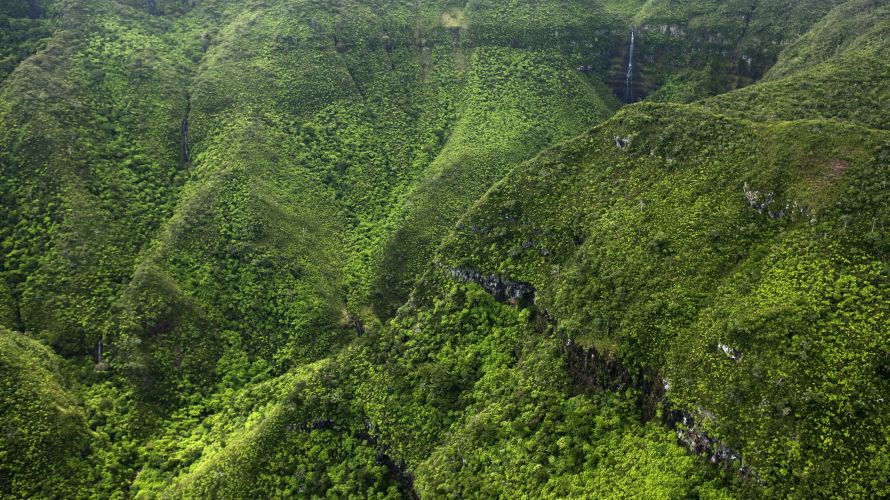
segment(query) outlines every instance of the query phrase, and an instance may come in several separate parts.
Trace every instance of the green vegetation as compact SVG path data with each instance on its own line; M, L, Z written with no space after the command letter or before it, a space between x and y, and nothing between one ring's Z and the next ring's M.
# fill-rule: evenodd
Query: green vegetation
M78 477L85 468L81 453L88 448L88 432L84 413L64 384L64 377L61 371L61 359L44 345L3 328L0 332L0 386L3 395L0 401L0 417L3 423L3 439L0 443L0 492L5 496L11 495L41 497L62 496L68 491L76 491L84 478Z
M0 8L0 495L13 498L508 497L884 497L890 472L890 235L890 5L874 0L570 1L233 0L20 0Z
M10 0L0 7L0 81L15 69L19 62L43 48L46 41L52 34L52 27L51 14L52 3L47 1L29 0Z
M777 487L776 495L796 491L807 496L823 491L870 491L886 473L886 466L861 459L887 447L883 398L888 383L874 370L883 363L888 295L886 266L876 255L886 255L887 238L876 229L886 222L888 134L830 122L806 121L763 125L711 115L690 106L647 105L628 108L590 134L549 151L522 167L489 192L462 225L485 229L485 233L465 229L443 248L443 267L468 266L535 283L541 292L536 303L552 314L566 338L611 354L641 373L661 373L669 382L668 398L676 405L697 410L709 432L742 454L761 480ZM728 359L720 344L742 352L739 360ZM758 152L753 157L737 154L744 150Z

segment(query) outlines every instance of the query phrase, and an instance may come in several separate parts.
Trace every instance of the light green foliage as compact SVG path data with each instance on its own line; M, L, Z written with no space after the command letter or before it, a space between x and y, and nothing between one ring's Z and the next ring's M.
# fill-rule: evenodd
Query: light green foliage
M887 412L882 402L889 385L876 374L886 354L888 289L880 265L859 254L851 260L838 254L837 244L822 249L818 243L795 243L797 234L782 248L762 257L770 266L754 264L728 280L692 327L679 338L666 374L677 383L675 398L712 410L715 422L708 422L724 435L734 437L763 480L782 493L787 488L804 497L832 490L854 495L883 494L882 479L888 475L887 463L871 460L872 453L884 454L887 449ZM744 349L743 358L737 365L710 354L718 341ZM751 271L762 273L752 290L741 284Z
M132 270L133 261L163 218L168 217L180 178L175 132L181 118L176 89L183 81L175 69L184 63L178 55L154 50L161 43L150 23L136 28L134 20L99 19L74 10L64 24L83 22L84 37L74 36L75 31L61 31L45 51L25 61L4 84L0 109L3 150L0 160L3 174L3 243L7 256L3 262L4 277L18 304L22 327L37 332L66 355L88 352L101 334L101 325L109 320L110 307Z
M150 432L157 412L153 406L140 401L137 394L118 379L108 376L106 372L91 380L89 386L82 390L83 405L91 431L87 458L91 465L78 496L87 497L123 498L143 460L142 442ZM75 494L73 488L68 488L68 496Z
M664 374L672 385L667 397L682 407L694 410L707 429L741 453L773 494L874 491L887 466L870 459L871 450L884 450L887 442L883 348L887 334L886 236L878 229L887 223L887 133L831 122L808 121L759 124L709 114L693 106L642 105L626 109L593 132L551 150L519 168L489 192L462 222L460 230L442 250L443 267L470 267L532 282L542 291L537 300L570 339L619 356L626 366ZM720 343L742 352L740 361L732 361L719 347Z
M377 305L379 315L388 316L404 300L416 276L422 271L434 246L458 218L495 180L508 173L512 166L524 160L543 147L576 134L605 117L610 109L599 96L598 90L579 76L565 70L566 63L556 54L479 47L473 54L459 118L447 143L428 169L422 181L409 195L397 218L399 228L386 244L379 282L376 287L380 296Z
M473 416L471 420L418 468L418 491L425 496L457 495L482 498L520 496L559 498L594 496L599 497L621 497L674 498L695 495L700 490L716 488L713 482L704 482L696 460L675 445L672 433L653 423L640 428L631 412L623 413L615 407L616 401L591 401L583 397L575 397L562 403L562 407L525 405L524 410L494 405Z
M159 480L173 471L188 471L173 481L170 493L177 497L198 498L217 496L248 498L273 494L283 496L334 495L368 495L372 497L396 497L398 490L389 480L386 467L377 462L375 447L361 433L361 421L352 412L352 399L347 387L338 386L338 365L324 360L273 380L263 381L254 377L249 388L241 390L228 386L213 397L183 409L166 435L152 444L147 464L134 484L137 498L149 498L162 491L151 491L172 483Z
M417 490L424 497L452 496L485 498L516 496L575 497L588 495L603 496L643 495L659 498L673 498L690 494L708 481L694 459L675 446L670 432L653 423L640 426L632 391L623 394L567 397L568 384L558 339L529 330L508 342L497 338L496 343L505 355L498 364L484 363L469 394L467 408L446 433L441 433L441 442L416 469ZM460 359L460 352L445 347L450 359ZM497 322L488 329L498 332L502 327ZM505 316L510 307L500 304ZM423 425L421 420L408 428ZM454 367L444 373L455 373ZM443 359L439 364L449 366Z

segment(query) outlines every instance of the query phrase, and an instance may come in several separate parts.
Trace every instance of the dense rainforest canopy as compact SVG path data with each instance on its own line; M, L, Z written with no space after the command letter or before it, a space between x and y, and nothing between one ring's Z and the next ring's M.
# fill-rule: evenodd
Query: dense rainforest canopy
M890 0L11 0L0 9L0 498L588 498L888 497L890 488Z

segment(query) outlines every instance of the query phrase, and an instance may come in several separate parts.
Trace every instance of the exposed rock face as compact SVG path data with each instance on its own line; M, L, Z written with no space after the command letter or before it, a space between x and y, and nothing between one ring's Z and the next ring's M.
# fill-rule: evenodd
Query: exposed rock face
M665 424L675 429L679 443L692 453L701 456L709 463L730 471L737 469L739 476L745 479L756 479L755 475L749 468L745 466L742 457L731 448L722 442L710 436L699 428L693 415L685 411L679 410L666 410L664 414Z
M692 414L682 410L672 409L666 393L670 386L669 382L665 379L650 375L633 374L624 366L618 358L601 353L594 348L583 348L568 340L565 349L569 374L579 390L594 391L623 391L630 388L634 388L640 391L641 421L649 421L656 417L660 408L664 425L676 431L678 443L690 452L703 458L709 463L728 471L736 470L741 477L747 479L755 478L753 472L743 464L742 456L722 442L710 436L700 428ZM699 410L699 414L707 416L707 411Z
M743 186L743 192L749 206L760 214L765 214L774 219L779 219L783 217L788 216L793 219L795 215L801 215L805 216L809 214L809 208L801 205L796 201L787 202L784 206L776 206L774 203L775 194L771 192L763 194L758 191L751 188L746 182Z
M727 357L733 361L739 361L742 357L742 352L728 345L720 342L717 346Z
M564 347L569 375L575 385L577 390L591 392L604 391L613 391L620 392L632 388L639 390L639 405L641 412L641 420L648 421L656 417L660 405L665 405L665 396L666 384L661 383L662 379L653 374L636 374L627 369L620 359L616 356L601 352L595 348L586 348L575 343L571 340L567 340Z
M633 374L623 364L619 358L600 352L594 348L585 348L568 340L565 345L565 350L569 374L578 389L586 391L622 391L632 388L638 389L640 393L641 420L648 421L656 417L660 407L664 425L675 430L679 444L695 455L701 456L709 463L722 468L727 471L737 470L739 475L747 480L755 477L750 469L743 465L742 457L730 447L701 430L692 414L682 410L672 409L665 392L670 388L669 380L652 375ZM705 410L699 410L698 414L709 415Z
M569 340L565 343L565 351L568 363L568 369L573 380L581 387L585 389L622 391L636 385L634 378L619 359L600 352L594 348L585 348Z
M507 302L513 305L526 305L534 303L536 291L534 287L529 283L518 281L511 281L495 274L485 275L477 271L470 269L452 269L451 272L452 277L468 282L473 282L479 284L497 300L503 302Z
M387 453L388 447L379 443L377 438L374 433L376 430L369 420L365 420L364 423L365 430L357 432L353 435L358 439L360 439L377 448L377 452L375 460L378 464L387 467L389 478L398 485L399 491L403 498L410 499L419 499L419 496L414 487L414 479L406 464L400 460L395 460Z
M631 373L619 358L599 351L592 347L585 348L567 339L564 346L568 372L579 391L623 391L632 388L640 390L641 420L648 421L654 419L661 407L664 424L676 431L678 442L692 453L703 457L710 463L729 471L737 469L740 476L747 479L755 477L751 471L743 465L741 456L722 442L711 437L697 427L695 418L689 412L673 409L665 394L671 383L654 373ZM498 300L515 305L523 304L532 306L549 327L555 326L555 321L545 311L537 309L534 304L536 289L529 283L508 280L495 274L486 275L475 270L457 268L450 271L452 277L463 281L477 283ZM722 343L717 346L733 361L739 361L743 354L739 351Z
M728 471L736 470L740 477L747 479L757 479L752 471L744 465L741 455L722 442L710 436L699 427L693 414L683 410L673 409L665 393L670 387L670 382L653 374L634 374L625 367L619 358L600 352L593 348L585 348L576 344L570 340L565 343L565 350L569 374L578 389L585 391L624 391L632 387L640 391L641 421L649 421L656 417L660 408L664 425L676 431L678 443L690 452L703 458L709 463ZM727 346L729 350L728 356L738 356L734 360L741 357L741 353ZM710 415L707 411L699 409L697 413L706 417Z

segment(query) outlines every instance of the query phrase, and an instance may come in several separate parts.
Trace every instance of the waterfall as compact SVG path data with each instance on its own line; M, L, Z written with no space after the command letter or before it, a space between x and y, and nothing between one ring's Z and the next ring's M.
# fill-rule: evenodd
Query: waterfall
M190 103L190 96L186 96L186 100L185 115L181 124L181 132L182 148L181 155L183 164L190 164L189 137L189 125Z
M101 337L100 337L97 344L97 362L101 363L102 361L102 341Z
M627 69L625 83L625 96L624 101L628 103L632 102L633 95L632 91L633 69L633 63L635 43L635 32L632 28L630 35L630 40L628 64Z
M189 126L188 119L187 117L183 119L181 126L182 142L182 160L184 164L188 164L190 161L190 156L188 138L188 130Z

